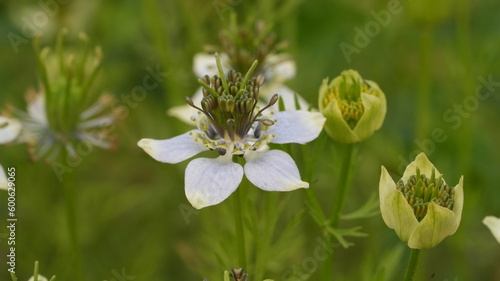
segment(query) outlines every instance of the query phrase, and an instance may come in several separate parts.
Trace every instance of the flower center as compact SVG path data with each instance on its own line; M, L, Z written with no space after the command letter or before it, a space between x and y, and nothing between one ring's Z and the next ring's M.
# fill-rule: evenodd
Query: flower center
M361 93L365 93L376 96L378 95L377 90L373 89L369 84L365 82L357 72L352 70L343 71L339 77L332 81L332 83L328 89L328 92L322 102L325 107L333 100L337 100L343 118L352 129L354 129L364 112L364 107L361 98Z
M435 170L433 170L430 179L424 175L420 174L420 170L417 167L416 175L412 175L405 184L401 178L397 184L397 189L402 192L409 205L410 205L418 221L421 221L427 213L429 203L433 202L443 207L453 210L454 202L454 196L455 192L453 188L448 186L442 177L442 175L437 178L435 176Z
M278 99L278 94L274 95L266 106L259 110L258 102L259 96L259 88L263 83L263 79L254 77L250 78L258 63L255 62L244 77L238 72L230 70L226 76L222 71L218 55L216 55L220 76L216 75L210 77L207 75L198 81L203 85L202 91L204 96L201 102L201 108L197 107L190 98L186 98L189 105L197 109L201 112L198 117L193 117L193 120L197 123L197 127L204 132L204 134L192 133L193 139L210 148L218 150L221 155L224 155L228 149L234 154L243 155L245 150L250 149L255 150L269 141L272 137L261 133L266 131L268 127L273 125L275 122L269 119L262 118L262 112L276 103ZM253 129L252 136L248 133ZM247 141L252 140L252 145Z

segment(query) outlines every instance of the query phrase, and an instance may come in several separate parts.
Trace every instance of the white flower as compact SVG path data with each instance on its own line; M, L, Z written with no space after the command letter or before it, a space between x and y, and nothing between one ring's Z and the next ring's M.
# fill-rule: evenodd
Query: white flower
M399 238L411 248L416 249L427 249L432 248L441 242L444 238L455 233L459 226L463 207L463 176L457 185L450 188L446 183L439 172L423 153L420 153L413 162L408 165L401 180L396 184L383 165L379 186L380 208L383 219L388 227L395 230Z
M198 209L220 203L231 195L239 185L244 175L256 186L267 191L287 191L310 187L308 183L301 180L298 168L289 154L279 150L267 150L267 143L306 143L316 138L322 130L325 119L320 112L296 111L286 111L263 115L264 109L273 106L278 98L276 94L268 105L260 110L256 109L260 84L256 78L252 78L246 84L239 73L229 71L226 87L220 77L205 78L204 82L209 85L204 90L204 97L201 103L202 109L189 100L189 104L198 109L198 114L191 119L198 125L196 129L176 137L163 140L145 139L139 140L138 145L157 161L174 164L185 160L203 151L212 150L219 152L218 158L198 158L191 161L185 170L185 193L191 204ZM245 161L244 167L232 161L234 155L244 157ZM240 89L231 86L241 85Z
M20 122L16 119L0 116L0 144L8 143L11 142L17 138L21 130L22 126Z
M48 281L48 279L42 275L39 274L37 280L38 281ZM33 276L27 281L34 281L34 276Z
M487 216L483 219L483 223L489 228L496 240L500 243L500 218L499 218L492 216Z
M8 184L7 177L2 165L0 165L0 189L7 190L8 188Z
M261 99L267 104L275 93L279 93L281 99L283 103L285 110L307 110L310 106L304 99L289 88L284 83L285 81L291 79L295 76L296 70L295 62L288 54L281 54L279 55L268 55L263 63L261 74L264 78L265 84L260 90ZM206 75L212 76L218 74L216 62L212 54L201 53L194 55L194 73L199 77ZM189 124L192 124L191 116L195 115L197 110L187 105L173 107L168 110L168 114L177 118ZM227 54L220 54L221 63L225 72L231 69L230 61ZM198 88L192 99L195 104L199 104L203 97L202 88ZM278 112L278 104L274 104L272 109Z
M19 143L27 143L35 147L30 152L35 160L45 157L50 160L54 160L62 148L66 149L71 157L77 157L75 145L79 142L87 142L95 146L107 149L111 148L113 144L105 129L115 120L114 114L105 112L114 99L108 95L104 95L93 105L79 114L76 112L77 119L74 124L66 127L61 126L60 122L56 124L50 122L47 113L46 100L44 92L35 92L31 89L27 94L27 112L15 109L13 113L18 119L10 119L11 129L7 130L0 130L0 139L7 139L14 140ZM0 117L1 122L6 117ZM15 134L16 138L12 138Z

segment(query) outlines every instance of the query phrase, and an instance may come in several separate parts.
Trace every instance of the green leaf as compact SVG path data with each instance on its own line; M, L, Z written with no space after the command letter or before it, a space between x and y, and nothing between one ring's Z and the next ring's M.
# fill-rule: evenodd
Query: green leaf
M349 220L372 217L379 214L380 213L379 206L379 201L376 193L373 193L365 204L357 210L347 214L341 214L340 216L342 220Z
M354 243L349 242L343 237L364 237L368 236L368 234L361 232L357 231L363 227L359 226L357 227L346 229L342 229L334 228L330 226L326 227L327 232L333 235L341 245L345 248L347 248L354 245Z

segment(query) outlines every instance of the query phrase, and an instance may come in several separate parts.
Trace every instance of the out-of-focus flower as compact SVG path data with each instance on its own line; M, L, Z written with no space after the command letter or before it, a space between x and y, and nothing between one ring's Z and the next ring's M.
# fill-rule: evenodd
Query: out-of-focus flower
M421 153L407 167L401 180L395 183L383 165L379 186L380 208L383 219L389 228L394 229L399 238L411 248L416 249L426 249L433 248L448 236L455 233L460 223L463 206L463 175L455 187L450 187L444 180L442 175L427 158L425 154Z
M331 138L342 143L353 143L361 141L369 137L382 126L386 112L386 101L385 96L376 83L372 81L363 79L357 71L352 70L342 71L341 75L335 78L328 84L328 79L324 79L319 91L319 109L327 119L325 126L325 130Z
M48 56L49 49L39 50L38 44L35 44L40 67L40 74L43 86L38 92L32 89L26 93L27 113L12 106L8 107L9 114L17 119L9 119L5 117L0 117L0 122L9 120L6 129L0 129L0 140L8 140L31 145L30 153L34 161L44 157L50 161L57 157L61 149L65 149L70 157L77 158L77 144L82 143L107 149L114 147L113 139L109 132L108 128L115 120L115 114L110 110L114 99L110 94L103 94L96 102L89 92L100 66L102 55L100 49L96 48L93 55L89 54L88 37L81 35L82 40L87 44L80 56L65 54L62 46L63 32L58 39L56 50L56 56ZM16 134L20 127L20 133Z
M37 280L38 281L48 281L48 279L42 275L39 274ZM35 281L35 279L33 275L28 281Z
M187 98L188 103L199 111L192 119L198 128L176 137L164 140L142 139L137 144L157 161L174 164L185 160L203 151L210 150L218 151L219 157L214 159L206 158L193 159L188 165L185 174L185 190L187 198L194 207L198 209L220 203L232 194L240 184L244 173L255 186L267 191L289 191L299 188L307 188L309 184L301 180L298 168L290 155L280 150L267 150L267 143L305 143L317 138L326 119L319 112L297 111L285 111L274 113L265 113L265 110L277 102L278 96L274 95L268 104L259 110L258 104L260 80L250 76L257 63L255 63L244 78L239 72L228 71L227 79L221 66L219 76L205 76L202 80L204 97L201 102L201 106L195 105L191 99ZM239 164L232 161L234 155L243 157L246 161L244 168Z
M487 216L483 219L483 223L489 228L496 240L500 243L500 218L499 218L492 216Z
M294 77L296 72L296 65L290 54L280 53L287 45L283 42L278 42L276 37L262 21L258 21L252 26L237 26L234 19L232 24L228 29L221 32L220 36L221 46L217 47L213 46L207 47L207 53L199 53L194 56L194 64L193 69L198 78L208 74L210 76L218 74L217 66L214 59L213 52L219 52L222 66L225 72L231 69L241 72L247 71L255 60L260 63L253 75L261 77L266 81L260 90L260 98L264 105L268 103L275 93L279 93L281 99L283 103L285 110L307 110L310 106L303 98L287 87L284 83ZM167 113L189 124L192 124L191 116L196 114L196 110L187 105L172 107ZM203 97L202 90L200 87L192 98L194 103L200 103ZM272 108L277 111L279 105L275 104Z
M0 189L7 190L8 188L8 184L7 177L2 165L0 165Z
M22 128L21 121L20 123L17 119L9 118L4 116L0 116L0 144L8 143L11 142L17 138Z

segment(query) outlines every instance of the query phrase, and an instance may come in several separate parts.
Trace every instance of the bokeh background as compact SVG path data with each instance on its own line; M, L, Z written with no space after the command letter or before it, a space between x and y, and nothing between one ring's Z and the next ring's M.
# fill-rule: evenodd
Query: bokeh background
M218 31L226 26L232 10L242 22L249 18L262 19L272 25L279 39L289 41L288 51L296 60L297 76L287 84L313 105L317 104L318 88L323 78L337 76L344 69L356 69L364 78L376 81L387 96L388 110L383 127L361 145L360 160L345 211L354 210L376 193L382 164L398 179L402 168L422 150L454 186L464 174L465 206L459 231L435 248L422 253L417 280L500 280L500 246L481 221L487 215L500 216L500 125L500 2L493 0L456 0L448 6L431 3L423 14L432 25L416 19L407 1L309 1L189 0L99 1L95 0L39 1L15 1L0 1L0 55L0 107L10 104L25 109L25 90L39 85L36 62L32 46L31 26L43 34L42 44L53 46L56 33L63 27L68 28L67 45L76 46L78 32L87 32L93 44L101 46L104 54L103 68L92 91L113 93L124 105L133 88L141 85L148 66L169 73L161 85L150 91L144 100L127 105L128 113L114 129L120 144L114 152L95 149L69 174L76 186L78 227L84 256L86 280L119 280L112 273L124 271L135 280L222 280L223 271L237 265L228 263L232 255L221 259L216 252L223 242L233 239L224 230L232 230L232 219L225 203L186 215L189 205L183 191L184 170L188 161L175 165L162 164L147 156L135 143L143 137L168 138L187 131L190 127L166 114L168 107L183 104L183 97L191 95L198 87L193 70L193 54L203 51L205 44L218 44ZM58 275L57 280L73 280L73 270L68 262L70 243L67 233L62 188L51 166L43 162L30 163L26 145L2 145L0 149L0 162L4 167L15 166L17 171L17 274L21 281L31 277L34 260L40 260L42 275ZM371 280L382 258L397 252L393 275L386 280L398 280L406 266L408 249L402 247L394 232L386 227L379 214L369 219L343 223L347 226L361 225L369 237L351 239L356 245L347 249L338 248L334 280ZM277 223L279 232L301 214L283 252L268 262L266 277L281 280L284 271L298 265L312 253L320 232L308 214L303 190L279 195L288 201ZM339 162L326 144L313 172L311 185L325 209L331 207L331 195L337 176L334 172ZM357 28L363 31L379 12L388 9L388 5L399 5L400 12L391 14L387 24L368 37L368 43L347 57L341 49L342 42L356 47ZM6 212L1 210L0 280L10 280L6 271ZM480 93L492 93L482 100L474 99L476 88L482 84L480 77L493 81L489 89L483 86ZM444 142L432 140L435 128L440 128L447 135ZM260 199L267 195L253 187L248 189L249 195ZM13 33L25 39L12 45ZM295 154L300 168L307 159ZM3 192L0 197L3 207L8 199ZM35 16L45 12L47 21Z

